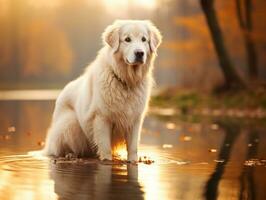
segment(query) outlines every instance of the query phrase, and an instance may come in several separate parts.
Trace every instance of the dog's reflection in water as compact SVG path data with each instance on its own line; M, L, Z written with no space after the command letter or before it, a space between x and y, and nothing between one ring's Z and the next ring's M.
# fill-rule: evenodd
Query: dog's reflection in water
M130 164L126 165L105 165L97 163L85 164L76 164L58 163L56 164L50 164L50 177L55 181L54 192L58 195L58 199L69 199L73 200L78 199L78 200L87 199L143 199L143 192L141 187L138 182L138 166Z

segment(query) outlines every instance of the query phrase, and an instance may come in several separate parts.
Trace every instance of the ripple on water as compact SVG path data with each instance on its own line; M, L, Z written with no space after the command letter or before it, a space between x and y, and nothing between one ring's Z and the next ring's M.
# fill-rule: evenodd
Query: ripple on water
M1 156L0 159L0 169L3 170L17 172L25 172L29 171L31 172L35 170L48 170L48 164L49 162L47 158L43 157L37 157L33 155L10 155L8 156Z
M179 159L171 153L167 152L169 151L165 151L154 149L144 149L144 150L140 152L140 156L145 157L147 157L149 159L154 160L154 164L159 165L175 164L178 165L185 165L190 163L190 161L186 161L186 160Z
M245 167L246 166L251 167L258 166L262 166L266 167L266 159L253 159L255 158L247 160L244 162Z
M20 194L20 199L28 199L22 194L35 194L36 192L41 196L46 197L50 194L50 198L39 198L42 199L55 199L59 198L74 199L73 194L93 198L94 193L96 195L95 199L106 199L110 196L121 196L121 191L128 195L128 199L136 199L135 196L139 194L139 199L143 198L144 191L148 196L153 195L153 191L148 189L154 181L159 180L160 174L163 174L162 183L167 183L168 178L171 177L177 168L177 165L183 165L189 163L178 159L174 159L170 154L153 151L154 155L142 152L147 158L156 161L148 165L142 162L138 166L122 162L103 163L96 159L83 159L79 158L69 159L64 158L52 159L40 156L40 154L32 152L28 154L18 155L0 156L0 175L3 180L0 180L0 199L9 199L10 196ZM134 195L131 189L135 191ZM101 198L102 195L107 198ZM112 191L110 194L110 187Z
M24 172L28 171L39 170L49 170L49 163L51 163L51 166L57 170L63 172L67 173L68 172L73 172L73 164L76 164L75 169L76 173L78 168L82 169L84 165L94 165L98 163L97 160L93 159L87 159L69 160L57 162L58 163L52 161L48 158L38 156L30 154L26 155L17 155L1 156L0 159L0 169L2 170L18 172L24 171ZM174 164L181 165L187 164L190 162L175 159L167 158L167 156L161 155L162 156L150 157L146 157L149 159L154 159L156 165ZM72 167L68 167L71 163ZM112 163L114 164L118 164L117 161L116 163ZM124 164L126 163L121 163Z

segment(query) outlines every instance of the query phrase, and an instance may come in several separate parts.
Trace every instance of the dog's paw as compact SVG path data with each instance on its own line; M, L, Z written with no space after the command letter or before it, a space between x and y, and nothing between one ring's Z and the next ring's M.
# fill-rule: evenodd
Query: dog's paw
M101 160L100 159L100 163L104 165L112 165L115 163L111 160L105 159Z
M106 153L107 154L101 153L103 154L100 154L99 158L101 161L106 160L112 160L112 154Z
M128 162L132 163L136 163L134 164L138 163L138 155L136 154L129 154L128 157Z

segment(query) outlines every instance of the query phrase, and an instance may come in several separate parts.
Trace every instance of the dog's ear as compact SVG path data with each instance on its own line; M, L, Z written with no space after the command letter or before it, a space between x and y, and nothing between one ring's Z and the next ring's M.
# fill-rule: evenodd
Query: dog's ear
M108 26L105 30L102 36L103 42L108 45L112 47L115 50L113 51L117 51L119 46L119 26L115 23L113 24Z
M152 52L156 52L157 49L161 43L162 39L162 36L160 32L157 28L157 27L154 26L152 22L148 21L147 20L148 28L150 36L149 44Z

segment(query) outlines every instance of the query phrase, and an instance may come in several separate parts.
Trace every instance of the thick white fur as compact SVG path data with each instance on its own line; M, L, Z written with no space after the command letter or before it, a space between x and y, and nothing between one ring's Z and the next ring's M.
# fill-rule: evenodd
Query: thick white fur
M156 50L161 41L161 36L157 28L149 21L131 20L119 20L108 26L103 35L104 46L99 52L96 58L87 68L83 75L66 85L56 101L52 122L47 135L44 151L45 155L63 156L69 153L73 153L78 156L95 155L102 159L112 160L112 149L121 138L121 135L125 137L129 161L138 161L137 150L143 120L149 98L152 85L152 69ZM133 54L136 49L144 51L144 63L134 63ZM124 37L131 37L132 42L126 42ZM146 37L147 41L143 42L141 38Z

